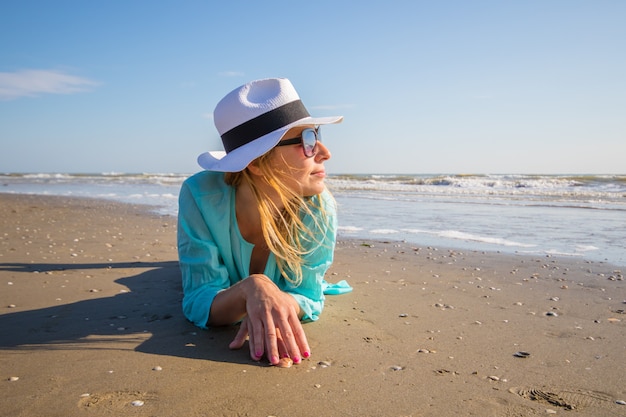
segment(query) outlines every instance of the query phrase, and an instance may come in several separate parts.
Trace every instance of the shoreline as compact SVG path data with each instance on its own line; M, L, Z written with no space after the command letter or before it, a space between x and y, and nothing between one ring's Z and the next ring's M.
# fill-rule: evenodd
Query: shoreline
M370 416L537 415L570 412L578 416L626 416L626 388L623 383L623 359L626 352L626 288L620 268L606 263L550 256L532 256L423 247L409 243L382 240L340 239L327 281L347 280L355 290L347 295L329 296L320 320L305 325L313 357L289 369L280 369L250 360L246 350L230 351L226 346L235 333L231 327L202 331L184 320L180 306L181 290L175 243L176 218L151 213L145 206L74 197L0 194L0 324L0 377L4 393L0 401L1 415L11 416L88 414L93 415L217 415L306 416L357 415ZM527 357L514 356L518 352L530 353Z
M350 236L353 232L347 231L344 236L339 232L338 242L376 242L384 244L398 244L436 250L501 255L526 257L530 259L543 258L559 259L565 262L571 262L598 263L614 267L614 269L626 269L626 265L614 262L607 259L587 258L582 255L577 255L561 253L531 252L520 250L514 250L508 251L500 247L490 248L472 248L469 241L460 241L456 244L445 244L441 245L421 243L411 240L386 238L384 234L377 237L366 237ZM54 200L81 201L101 202L104 206L113 206L118 205L130 207L148 216L155 216L166 219L171 219L176 223L176 217L170 213L159 212L166 206L150 204L144 204L121 201L99 197L38 194L6 193L0 191L0 200L4 195L8 198L20 196ZM485 242L477 242L483 244Z

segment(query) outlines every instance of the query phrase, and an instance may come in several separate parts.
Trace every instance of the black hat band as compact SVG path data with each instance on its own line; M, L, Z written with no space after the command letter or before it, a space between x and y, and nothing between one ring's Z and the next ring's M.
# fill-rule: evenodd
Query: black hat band
M221 135L224 148L227 153L255 140L256 139L294 122L310 116L300 99L296 100L269 111L245 122L235 127Z

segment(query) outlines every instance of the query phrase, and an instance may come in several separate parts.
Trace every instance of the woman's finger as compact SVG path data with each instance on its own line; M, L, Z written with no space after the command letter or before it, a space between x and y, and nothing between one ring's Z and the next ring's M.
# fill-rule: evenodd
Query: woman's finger
M265 346L267 357L271 364L276 365L280 360L277 341L277 329L271 316L272 315L268 315L264 324L265 326Z
M266 329L265 325L262 321L249 316L248 317L248 327L250 350L250 356L256 360L260 360L265 352L265 335Z
M310 357L311 352L306 335L302 326L300 319L296 316L290 316L289 320L295 342L301 355L301 357L306 358Z
M235 337L229 345L229 349L240 349L243 345L248 335L247 324L247 318L244 318L242 321L237 333Z
M281 336L281 342L285 348L287 355L292 359L294 363L300 363L301 359L301 353L299 348L294 337L294 334L289 322L289 318L284 318L286 319L280 321L279 327L278 329Z
M280 329L277 329L277 345L280 359L287 357L291 357L289 353L289 351L285 343L284 342Z

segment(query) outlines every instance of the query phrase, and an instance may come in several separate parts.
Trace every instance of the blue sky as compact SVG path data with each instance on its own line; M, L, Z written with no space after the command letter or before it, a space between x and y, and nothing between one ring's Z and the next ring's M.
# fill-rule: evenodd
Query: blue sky
M9 0L0 3L0 172L167 172L190 173L199 170L195 161L199 153L223 148L210 116L217 101L234 88L250 80L276 76L290 78L312 115L345 115L344 123L324 129L324 137L334 156L327 164L330 173L626 173L626 2L620 0L462 1L273 1L51 1Z

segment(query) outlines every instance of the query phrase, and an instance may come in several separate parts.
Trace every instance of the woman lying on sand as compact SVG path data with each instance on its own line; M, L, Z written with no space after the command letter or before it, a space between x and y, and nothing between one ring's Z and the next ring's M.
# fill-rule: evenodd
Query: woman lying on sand
M301 321L317 319L323 308L324 294L350 291L345 281L330 287L322 278L332 262L336 238L336 210L334 202L324 183L325 175L324 162L332 156L321 140L320 125L340 123L343 116L316 118L310 116L288 79L265 79L248 83L232 91L219 102L214 112L214 120L226 152L208 152L200 155L197 162L206 170L187 179L182 186L179 199L178 247L184 290L183 309L187 318L200 327L228 325L240 322L239 330L229 347L240 349L248 338L251 358L258 361L265 355L272 365L282 364L281 357L298 364L311 353Z

